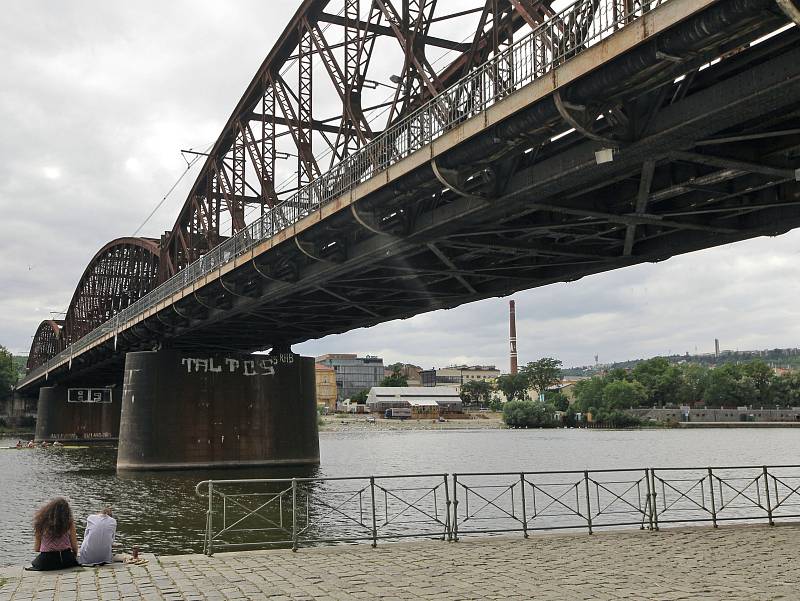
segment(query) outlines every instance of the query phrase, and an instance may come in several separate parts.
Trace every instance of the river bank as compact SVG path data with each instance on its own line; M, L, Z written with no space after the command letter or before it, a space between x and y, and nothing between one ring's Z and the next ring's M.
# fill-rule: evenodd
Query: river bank
M499 413L486 413L463 419L449 419L442 421L427 419L409 419L405 420L393 419L363 415L334 415L322 416L319 428L320 432L387 431L428 430L490 430L506 428Z

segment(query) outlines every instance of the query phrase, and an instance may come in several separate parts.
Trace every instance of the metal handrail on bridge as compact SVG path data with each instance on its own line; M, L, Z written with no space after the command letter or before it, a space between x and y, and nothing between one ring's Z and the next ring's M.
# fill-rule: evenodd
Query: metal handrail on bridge
M325 543L378 541L413 537L457 541L463 536L521 532L526 539L532 532L585 528L590 535L595 529L635 527L655 531L666 525L709 523L715 528L724 521L764 521L773 526L777 520L800 519L800 465L612 469L606 470L489 472L324 478L206 480L196 484L196 494L208 500L203 552L211 556L215 550L286 546L296 550L301 546Z
M493 105L548 73L569 59L581 53L669 0L650 0L628 12L621 10L617 0L579 0L570 6L549 18L527 35L430 100L417 110L386 130L379 136L287 199L271 208L261 217L195 261L29 374L21 383L35 379L78 354L104 336L118 332L121 326L273 236L427 145L456 126L484 112Z

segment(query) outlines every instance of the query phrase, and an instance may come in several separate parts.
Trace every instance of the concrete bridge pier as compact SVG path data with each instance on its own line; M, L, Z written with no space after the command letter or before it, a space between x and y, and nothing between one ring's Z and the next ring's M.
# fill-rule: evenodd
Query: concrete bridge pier
M314 358L301 357L288 351L261 355L160 350L128 353L126 357L117 468L137 470L174 469L315 464L319 463L319 448L315 394Z
M121 385L99 388L79 388L56 385L51 387L42 387L39 391L35 439L39 441L80 442L103 442L116 441L119 434L120 417Z

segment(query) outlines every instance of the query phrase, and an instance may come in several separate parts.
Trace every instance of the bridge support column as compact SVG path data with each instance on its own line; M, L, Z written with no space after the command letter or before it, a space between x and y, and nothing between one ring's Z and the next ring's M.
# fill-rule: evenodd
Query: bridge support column
M287 352L264 355L197 353L164 350L128 353L126 359L117 468L139 470L201 468L267 465L318 464L319 459L314 360Z
M63 386L41 387L39 394L35 440L39 441L82 442L99 442L116 441L119 434L121 389L120 385L112 387L110 397L104 397L105 402L68 402L68 387Z

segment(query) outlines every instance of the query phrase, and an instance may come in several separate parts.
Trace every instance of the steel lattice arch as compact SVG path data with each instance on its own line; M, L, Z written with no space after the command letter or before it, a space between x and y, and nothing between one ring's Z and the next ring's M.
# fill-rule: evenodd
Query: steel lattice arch
M117 239L104 246L92 259L81 277L68 307L64 321L46 320L39 326L33 340L27 364L29 370L38 367L134 302L152 290L157 283L159 268L159 250L157 241L145 238L126 237Z
M26 365L28 369L36 368L44 364L50 359L55 356L64 349L63 336L63 320L43 320L39 326L34 336Z
M794 0L579 0L573 3L521 0L304 0L245 90L207 155L172 228L158 240L120 239L101 250L83 274L61 329L41 325L31 352L30 373L20 386L39 386L55 369L76 378L102 364L120 369L125 352L167 344L175 348L254 352L535 287L759 236L781 234L800 225L800 35L800 10Z

